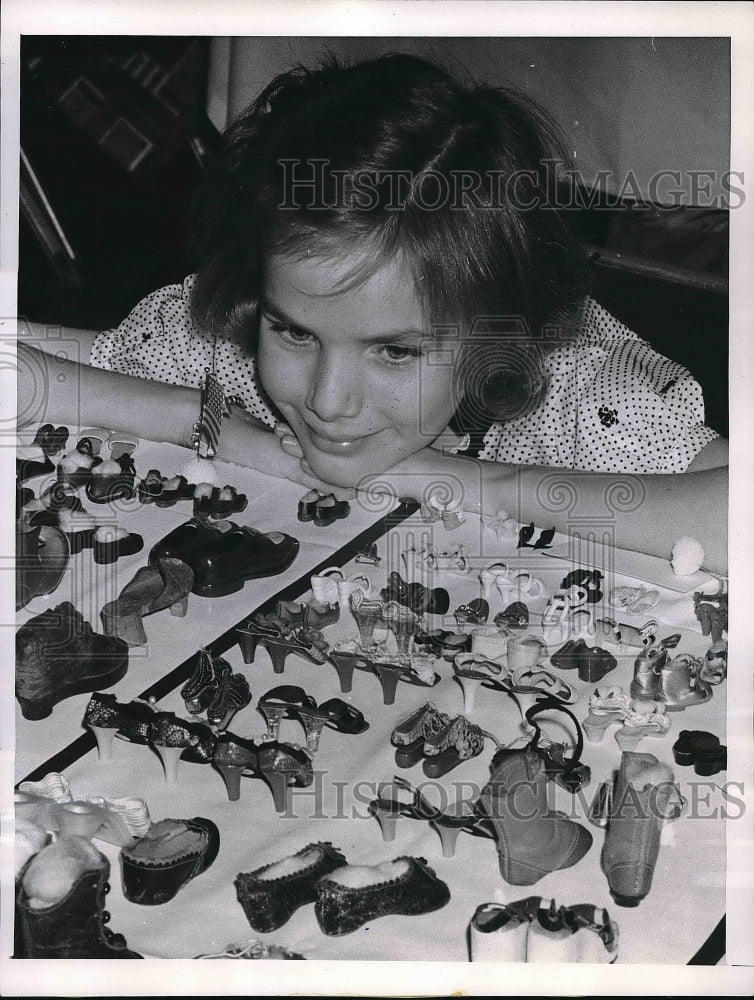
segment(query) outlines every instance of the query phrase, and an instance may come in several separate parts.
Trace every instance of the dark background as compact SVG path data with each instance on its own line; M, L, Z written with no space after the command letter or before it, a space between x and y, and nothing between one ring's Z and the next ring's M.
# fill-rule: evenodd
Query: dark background
M21 46L21 146L45 199L22 169L22 205L19 240L19 315L32 320L101 329L117 325L140 298L162 285L180 281L195 268L187 225L187 208L208 157L220 138L206 114L210 39L187 37L25 36ZM607 196L587 210L567 213L569 220L587 244L593 264L594 298L663 354L685 365L703 386L708 424L728 436L728 213L720 210L619 202ZM46 199L66 239L59 239L43 205Z

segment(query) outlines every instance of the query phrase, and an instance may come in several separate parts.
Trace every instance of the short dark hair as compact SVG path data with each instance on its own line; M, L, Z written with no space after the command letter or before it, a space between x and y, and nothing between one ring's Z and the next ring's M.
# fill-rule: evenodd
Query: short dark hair
M542 352L572 334L588 287L585 255L552 201L558 174L569 162L556 124L539 105L508 88L462 83L428 60L398 53L346 66L330 55L318 69L297 68L277 76L226 132L224 147L210 167L195 225L200 264L193 292L193 312L200 327L227 336L255 336L257 297L266 253L304 254L304 248L338 252L367 246L374 269L400 254L411 273L428 322L458 325L469 347L458 370L461 381L479 390L480 358L498 353L503 360L498 373L491 369L473 409L492 419L508 419L536 406L544 389L540 363ZM502 336L499 318L510 332L516 318L518 334ZM311 188L294 182L312 178Z

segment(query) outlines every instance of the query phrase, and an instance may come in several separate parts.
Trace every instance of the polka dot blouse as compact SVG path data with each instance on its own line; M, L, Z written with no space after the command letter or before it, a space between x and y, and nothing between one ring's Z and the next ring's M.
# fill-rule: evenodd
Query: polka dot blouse
M594 301L588 299L579 337L546 356L547 391L538 409L518 419L491 425L478 456L483 460L608 472L669 473L683 472L702 447L719 435L704 425L704 407L701 388L684 367L661 356ZM158 290L142 300L116 329L98 334L89 359L93 366L167 383L201 387L206 369L212 366L213 338L200 334L189 311L193 275L181 283ZM215 350L215 369L227 395L238 397L249 412L272 428L277 421L256 380L254 358L240 346L218 338Z

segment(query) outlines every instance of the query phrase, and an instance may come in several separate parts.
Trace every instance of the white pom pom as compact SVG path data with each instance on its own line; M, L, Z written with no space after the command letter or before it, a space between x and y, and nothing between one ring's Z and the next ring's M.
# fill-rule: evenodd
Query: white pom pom
M207 459L196 457L190 460L185 467L181 470L181 474L185 477L188 483L195 484L203 483L216 484L218 480L216 469L213 462Z
M695 539L684 535L674 543L671 556L671 566L675 575L680 577L692 575L698 571L704 562L704 550L701 544Z

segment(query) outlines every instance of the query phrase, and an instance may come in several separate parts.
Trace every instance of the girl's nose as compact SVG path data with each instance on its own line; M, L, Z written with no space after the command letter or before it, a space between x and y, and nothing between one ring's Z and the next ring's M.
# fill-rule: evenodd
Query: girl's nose
M313 369L305 405L323 422L335 422L340 419L357 417L361 410L361 392L358 372L352 362L340 353L321 350L319 356L317 365Z

